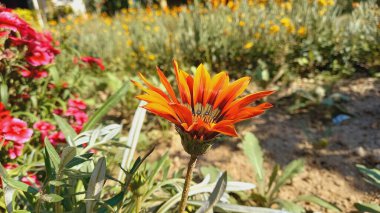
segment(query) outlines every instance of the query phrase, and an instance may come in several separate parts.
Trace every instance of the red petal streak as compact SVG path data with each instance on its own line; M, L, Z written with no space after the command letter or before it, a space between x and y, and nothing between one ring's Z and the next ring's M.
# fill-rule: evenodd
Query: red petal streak
M186 107L182 105L178 104L170 104L170 105L176 113L179 118L180 119L182 123L186 123L188 127L189 126L192 124L192 114L190 110Z
M220 111L223 111L223 108L231 102L237 97L245 90L249 83L250 79L249 77L244 77L237 80L232 83L226 88L222 90L216 99L215 103L214 104L214 109L218 108L222 110Z
M167 79L163 72L158 68L160 67L157 67L157 72L159 76L161 82L164 86L169 94L169 96L172 98L170 99L176 103L179 103L177 99L174 91Z
M276 91L261 91L256 93L248 95L242 98L240 98L236 100L225 106L224 111L223 109L222 114L226 112L231 109L239 109L244 107L259 99L263 98L274 93Z

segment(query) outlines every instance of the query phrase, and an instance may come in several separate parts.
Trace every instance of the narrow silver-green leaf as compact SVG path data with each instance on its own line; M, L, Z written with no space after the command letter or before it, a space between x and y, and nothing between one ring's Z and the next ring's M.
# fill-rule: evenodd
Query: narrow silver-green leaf
M366 167L363 165L357 164L356 166L359 171L364 175L366 176L367 180L367 181L376 186L380 188L380 170L376 169L370 169Z
M222 176L218 179L217 183L210 196L208 200L198 209L196 213L207 213L212 212L213 208L221 198L223 195L226 189L227 183L227 173L225 172L223 172Z
M24 192L27 192L34 195L38 193L38 190L22 182L9 178L3 178L4 183L13 188Z
M86 201L86 212L89 213L93 212L93 209L96 203L95 199L97 201L100 197L103 186L106 179L106 161L104 157L103 157L98 160L98 161L92 173L88 186L86 195L86 199L90 199Z
M47 137L45 137L45 148L48 153L49 156L54 168L57 173L58 171L60 162L60 158L54 147L52 145Z
M243 150L245 154L248 158L255 172L257 181L258 181L259 185L262 185L263 182L265 177L263 165L263 153L261 149L259 144L259 140L251 133L247 133L244 138L243 143Z
M302 171L303 171L304 165L304 160L302 159L298 159L291 162L287 165L283 171L282 175L278 178L276 182L274 187L273 192L277 192L281 186L283 186L286 182L294 177L294 176Z
M65 137L67 142L68 142L70 146L74 146L76 145L72 144L72 140L77 136L77 134L73 128L71 126L66 120L59 116L54 114L54 117L60 129L63 133Z
M12 188L5 184L3 184L4 195L4 199L7 211L9 212L7 213L12 213L13 211L13 202L15 190L16 189Z
M313 195L302 195L298 197L297 196L296 201L303 201L313 203L325 208L332 211L337 212L341 212L341 210L336 206L323 199Z
M289 213L286 211L260 207L255 207L239 205L234 204L222 203L217 203L215 206L215 210L219 212L238 213ZM204 202L196 201L188 201L189 204L196 206L201 206L203 203Z
M94 114L90 116L90 120L87 122L86 123L82 131L86 131L94 128L96 125L102 118L104 116L108 113L110 109L116 105L125 95L128 90L129 85L129 81L128 83L124 84L117 92L107 99L107 100Z
M60 163L60 170L62 170L76 155L76 148L74 147L65 147L62 152Z
M45 202L52 203L59 202L63 200L63 197L60 196L56 194L45 194L41 196L42 200L47 201Z
M277 200L276 203L277 203L283 208L288 211L292 213L305 213L305 209L302 207L293 202L285 200Z
M379 213L380 211L380 206L378 204L366 203L355 203L354 205L356 209L357 209L362 213Z

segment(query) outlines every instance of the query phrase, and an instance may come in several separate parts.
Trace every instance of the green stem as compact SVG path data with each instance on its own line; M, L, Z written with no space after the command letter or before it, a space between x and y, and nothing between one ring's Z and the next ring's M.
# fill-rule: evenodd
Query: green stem
M136 209L135 213L139 213L141 209L142 205L142 196L137 196L136 201Z
M181 201L180 202L179 213L185 213L189 191L190 186L192 179L192 174L196 164L197 158L199 156L191 155L188 165L185 181L183 190L182 195Z

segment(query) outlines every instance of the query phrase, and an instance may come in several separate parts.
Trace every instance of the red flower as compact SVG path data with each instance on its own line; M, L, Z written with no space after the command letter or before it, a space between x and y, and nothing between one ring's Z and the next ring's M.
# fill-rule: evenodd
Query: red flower
M16 118L13 118L3 122L0 128L5 140L8 140L16 142L21 144L27 142L31 137L33 133L32 129L27 128L27 123L21 120Z
M22 154L22 151L24 147L24 144L17 143L13 143L13 146L9 147L8 150L8 155L10 159L15 159ZM10 141L5 141L4 145L7 145L9 142Z
M68 102L69 109L72 108L80 109L81 110L85 110L87 108L87 104L82 100L78 99L69 99Z
M97 58L89 56L85 56L80 58L81 60L82 61L91 65L96 65L103 71L105 70L105 66L104 66L101 58Z
M22 177L21 180L24 183L30 186L34 185L39 186L40 186L40 181L38 179L36 174L32 172L27 172L27 176Z
M40 131L51 131L56 129L56 127L52 124L48 122L44 121L39 121L37 122L33 125L33 129L34 128Z
M4 122L5 120L10 118L10 111L6 110L4 105L1 101L0 104L0 127L3 120Z
M56 146L59 143L64 143L66 142L64 134L61 132L53 132L52 134L48 136L49 140L52 144L52 145Z
M57 108L59 109L55 109L54 108L53 113L57 115L62 115L63 113L63 109L61 109Z

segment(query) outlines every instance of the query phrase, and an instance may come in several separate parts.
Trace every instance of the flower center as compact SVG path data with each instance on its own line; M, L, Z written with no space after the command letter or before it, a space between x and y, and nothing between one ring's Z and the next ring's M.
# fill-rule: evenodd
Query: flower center
M197 103L194 108L193 113L193 118L194 120L201 119L205 122L208 123L215 123L219 120L220 114L221 111L218 108L213 110L213 106L209 104L208 104L205 106L204 107L201 103Z

